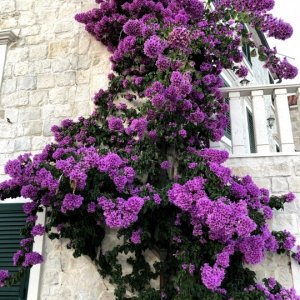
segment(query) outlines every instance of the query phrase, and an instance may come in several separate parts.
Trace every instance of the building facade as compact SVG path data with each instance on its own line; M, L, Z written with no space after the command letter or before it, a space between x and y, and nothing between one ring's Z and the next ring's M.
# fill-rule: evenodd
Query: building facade
M5 179L3 167L7 161L25 152L37 153L51 140L51 126L66 118L74 118L89 115L93 109L91 99L96 91L107 86L107 76L111 68L107 49L85 32L83 26L74 21L74 14L94 7L94 1L35 0L0 0L0 181ZM228 88L224 88L224 95L230 99L231 126L227 128L226 134L221 143L212 143L212 147L228 149L232 154L228 163L237 175L251 174L261 187L269 188L273 193L278 194L290 191L296 192L300 201L300 155L293 151L294 141L281 134L292 126L288 115L282 116L282 110L275 106L283 104L284 110L287 106L283 100L289 91L295 93L297 86L281 88L273 95L276 88L268 86L276 80L256 57L251 57L248 49L244 49L244 64L249 68L248 83L242 82L230 71L225 71L221 74ZM66 249L67 241L51 241L45 237L36 239L35 247L37 251L42 251L46 262L41 266L35 266L31 269L27 282L15 292L23 299L34 300L78 299L91 300L114 299L112 286L105 280L101 278L96 268L87 257L73 258L71 251ZM269 256L264 265L257 266L258 279L272 275L288 287L296 287L300 295L300 274L299 267L292 263L289 257L280 257ZM300 237L300 202L289 205L284 213L279 212L273 226L276 230L286 228ZM8 200L0 204L0 213L6 214L6 210L13 201ZM292 108L293 123L300 121L298 110ZM113 233L107 235L106 242L108 248L114 242ZM254 42L262 43L261 37L253 31ZM20 206L26 199L15 199L13 203ZM275 121L272 126L267 122L275 116ZM149 253L149 259L155 260L154 254ZM299 150L299 139L295 139L296 144ZM288 125L282 127L283 118ZM42 213L40 223L46 217ZM0 294L0 299L6 298Z

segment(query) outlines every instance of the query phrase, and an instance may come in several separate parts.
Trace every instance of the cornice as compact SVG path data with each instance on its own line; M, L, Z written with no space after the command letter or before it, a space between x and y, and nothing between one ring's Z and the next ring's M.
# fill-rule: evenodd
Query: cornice
M6 45L10 43L15 41L17 39L17 35L11 30L0 30L0 46L1 44L3 45L7 44Z

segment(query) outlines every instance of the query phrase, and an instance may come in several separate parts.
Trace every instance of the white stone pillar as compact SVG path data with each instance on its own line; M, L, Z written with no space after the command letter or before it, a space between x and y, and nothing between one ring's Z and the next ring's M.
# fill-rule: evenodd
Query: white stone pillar
M298 117L300 121L300 89L299 87L296 94L297 99L298 113Z
M244 125L244 118L245 114L244 111L243 102L244 100L240 97L240 93L238 92L231 92L233 93L229 93L230 102L229 100L230 112L231 127L232 137L232 150L233 154L245 154L245 148Z
M287 90L285 89L275 89L274 93L275 97L275 107L277 123L278 131L280 139L281 147L281 151L284 152L293 152L295 151L295 147L293 137L292 127L289 108L287 94Z
M263 89L258 91L251 91L252 101L253 115L254 129L256 145L256 149L257 153L269 153L270 151L267 126L267 120L265 106Z

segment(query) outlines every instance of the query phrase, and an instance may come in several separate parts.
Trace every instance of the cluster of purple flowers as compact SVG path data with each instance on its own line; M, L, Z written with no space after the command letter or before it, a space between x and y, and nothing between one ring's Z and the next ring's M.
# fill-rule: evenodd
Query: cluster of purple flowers
M107 227L118 229L122 228L126 228L133 224L138 219L138 215L143 206L145 201L143 198L136 196L131 197L126 200L122 198L117 198L115 202L103 196L98 198L98 205L103 209L103 213Z
M8 270L0 270L0 287L3 287L5 285L6 281L9 277L9 273Z

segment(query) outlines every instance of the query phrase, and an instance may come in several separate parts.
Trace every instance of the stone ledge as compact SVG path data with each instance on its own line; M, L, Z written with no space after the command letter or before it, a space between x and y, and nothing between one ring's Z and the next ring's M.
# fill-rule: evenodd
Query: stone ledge
M0 45L6 45L17 40L18 37L17 36L12 30L1 30L0 33Z

